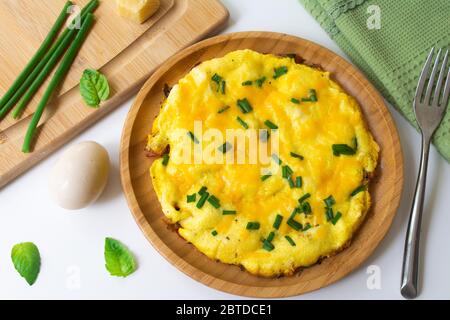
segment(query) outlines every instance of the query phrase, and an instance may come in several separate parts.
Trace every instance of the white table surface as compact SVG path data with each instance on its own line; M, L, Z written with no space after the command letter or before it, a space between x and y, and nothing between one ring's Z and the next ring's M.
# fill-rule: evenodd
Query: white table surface
M196 282L179 271L158 254L144 237L130 213L121 190L118 165L119 144L123 124L132 101L129 101L70 143L94 140L104 145L109 152L113 168L106 190L97 203L86 209L73 213L59 208L50 200L47 187L47 180L50 169L64 148L47 159L0 191L0 298L7 299L234 299L239 297L220 292ZM419 159L420 138L417 132L394 110L390 108L399 130L405 159L405 186L401 205L390 231L371 257L359 268L345 278L328 287L296 298L301 299L401 299L399 287L404 237ZM432 149L430 162L429 183L422 235L422 252L423 282L420 298L450 299L450 293L450 211L447 203L450 189L450 166ZM343 56L342 52L336 45L296 0L222 0L232 14L229 25L223 32L258 30L275 31L296 35L316 42ZM124 242L136 255L139 267L135 274L125 279L110 277L104 268L103 245L105 236L112 236ZM41 252L42 266L37 282L31 287L16 273L10 260L10 250L16 242L32 241L37 244ZM374 264L380 272L380 288L368 289L369 270Z

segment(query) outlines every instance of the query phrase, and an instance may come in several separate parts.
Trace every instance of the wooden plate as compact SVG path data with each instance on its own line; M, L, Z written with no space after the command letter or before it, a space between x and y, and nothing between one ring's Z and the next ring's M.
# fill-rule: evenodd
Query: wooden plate
M149 241L167 260L189 276L202 283L220 290L239 295L258 297L283 297L297 295L326 286L340 279L359 266L374 250L388 231L399 204L403 180L403 160L396 127L380 95L362 74L349 63L329 50L309 41L284 34L261 32L246 32L219 36L206 40L186 49L168 60L145 84L139 93L129 113L124 127L121 145L120 160L122 185L130 208L138 224ZM248 48L259 52L279 54L297 53L309 63L318 64L324 69L331 72L334 78L360 103L371 131L381 148L379 167L371 188L373 204L365 221L355 236L351 246L338 254L293 276L271 279L254 276L237 267L213 261L205 256L170 229L163 220L163 214L152 185L148 170L152 161L143 154L147 136L151 129L154 118L158 114L163 96L164 84L174 84L200 62L222 56L231 51Z

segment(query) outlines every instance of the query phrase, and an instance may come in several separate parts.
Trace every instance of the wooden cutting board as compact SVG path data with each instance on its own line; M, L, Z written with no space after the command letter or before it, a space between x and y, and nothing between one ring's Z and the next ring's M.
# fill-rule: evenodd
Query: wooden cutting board
M161 9L143 25L136 24L117 16L114 0L103 0L95 13L96 22L63 84L46 109L39 125L37 137L32 154L22 154L21 148L27 127L47 83L45 83L19 120L14 120L9 116L0 121L0 188L60 147L134 94L157 67L176 52L216 31L224 25L228 18L228 10L217 0L161 0ZM38 48L47 34L67 0L1 0L0 5L0 69L0 96L2 96ZM112 90L112 97L98 109L87 108L83 103L79 94L78 83L82 73L85 68L98 69L108 77ZM82 8L89 0L74 0L73 2Z

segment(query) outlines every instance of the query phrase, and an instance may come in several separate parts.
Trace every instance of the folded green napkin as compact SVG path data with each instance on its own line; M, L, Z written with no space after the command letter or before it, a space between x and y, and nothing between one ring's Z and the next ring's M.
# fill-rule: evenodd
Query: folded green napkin
M388 101L400 111L408 121L417 128L412 103L419 75L424 62L431 47L450 48L450 0L299 0L304 6L329 34L332 38L351 59L366 75ZM449 110L434 137L434 144L446 160L450 162L450 112Z

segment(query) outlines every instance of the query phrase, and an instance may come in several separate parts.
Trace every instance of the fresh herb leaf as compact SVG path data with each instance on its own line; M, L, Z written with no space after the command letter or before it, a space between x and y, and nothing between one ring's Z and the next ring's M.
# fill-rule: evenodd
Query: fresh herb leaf
M271 251L275 248L273 244L269 241L268 240L264 240L263 245L263 249L265 249L265 250L270 252Z
M83 99L86 104L91 107L98 108L101 101L105 101L109 98L110 94L110 89L108 81L104 75L99 72L95 70L89 69L84 71L80 81L80 92Z
M310 214L312 213L312 209L310 203L306 201L303 201L301 205L301 209L302 211L305 215Z
M220 84L223 79L221 76L216 73L212 76L211 80L212 79L217 85L221 85Z
M214 195L210 195L207 200L213 207L217 209L220 208L220 200L216 197Z
M260 227L260 223L258 222L248 222L246 228L248 230L258 230Z
M279 214L278 213L273 224L273 228L274 228L278 230L282 222L283 218L284 217Z
M290 236L286 235L285 238L287 240L291 246L296 246L296 243L294 241Z
M332 218L331 222L333 225L337 225L336 224L342 216L343 215L339 212L337 212L335 216Z
M106 268L112 276L126 277L133 273L136 269L136 263L134 257L130 251L120 242L112 238L105 238L105 245L104 249L105 265Z
M297 188L301 188L302 186L302 178L303 177L299 176L295 178L297 179L296 180L295 187Z
M292 218L290 218L287 222L288 225L292 228L297 231L301 230L303 228L302 224L298 222Z
M274 73L273 78L276 79L282 76L283 75L284 75L288 72L288 68L286 66L282 66L274 69Z
M324 200L326 207L330 208L331 207L336 203L336 202L333 196L331 195L325 199Z
M39 251L36 245L30 242L15 244L11 252L11 258L15 268L18 272L27 282L30 286L34 284L37 279L40 270L40 266L41 260Z
M243 98L245 99L239 99L237 102L237 104L240 109L244 114L247 113L251 112L253 109L249 102L247 98Z
M243 127L246 129L250 128L249 127L247 123L238 116L236 119L239 123Z
M294 188L295 186L294 180L293 182L291 175L290 177L289 175L287 179L290 187L290 188Z
M327 220L328 221L334 220L333 219L334 215L333 210L331 207L326 207L325 209L325 213Z
M205 203L209 196L209 193L205 191L201 196L199 200L196 205L197 208L200 209L204 206Z
M332 147L333 155L337 156L344 155L354 155L356 152L356 150L349 146L345 144L333 144Z
M191 203L196 201L196 194L194 193L195 194L187 195L187 203Z
M216 74L215 73L211 79L217 84L217 89L218 93L219 91L223 94L225 94L226 88L226 82L220 75Z
M270 242L272 242L275 236L275 234L272 230L272 232L270 232L266 240Z
M264 76L256 80L256 83L259 88L261 88L265 82L266 81L266 77Z
M207 188L206 186L202 186L200 190L198 192L199 195L201 196L206 192Z
M300 198L299 198L298 202L301 204L302 203L311 196L310 193L307 193L304 195Z

